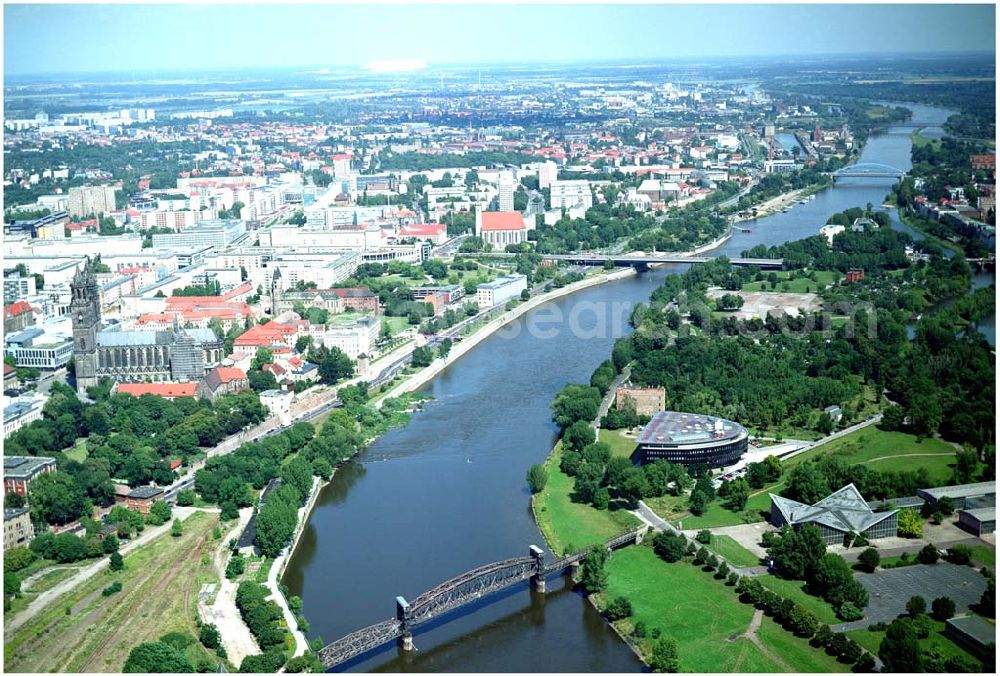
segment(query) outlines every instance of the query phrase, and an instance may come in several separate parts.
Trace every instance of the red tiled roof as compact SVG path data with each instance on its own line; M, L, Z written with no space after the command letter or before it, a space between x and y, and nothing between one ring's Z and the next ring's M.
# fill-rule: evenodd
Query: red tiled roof
M161 383L122 383L117 385L117 392L123 394L128 394L137 397L147 394L164 397L196 397L196 383L183 383L163 382Z
M4 306L4 316L18 316L24 313L32 310L32 308L28 302L24 301L17 301L8 305Z
M223 383L239 380L245 380L247 377L246 373L241 369L236 367L222 367L220 366L215 369L220 381Z
M482 231L495 231L524 230L526 227L522 215L518 212L482 212Z

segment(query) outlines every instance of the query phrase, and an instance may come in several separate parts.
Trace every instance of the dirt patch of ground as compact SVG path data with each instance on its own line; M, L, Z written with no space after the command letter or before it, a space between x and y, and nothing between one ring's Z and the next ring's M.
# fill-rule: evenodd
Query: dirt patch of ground
M821 303L817 295L813 293L757 292L737 291L727 291L720 289L710 289L707 293L707 297L715 299L728 293L738 295L744 299L744 304L740 310L728 313L738 319L747 320L756 317L763 319L773 312L786 314L790 316L799 316L801 309L808 313L818 312L821 308Z

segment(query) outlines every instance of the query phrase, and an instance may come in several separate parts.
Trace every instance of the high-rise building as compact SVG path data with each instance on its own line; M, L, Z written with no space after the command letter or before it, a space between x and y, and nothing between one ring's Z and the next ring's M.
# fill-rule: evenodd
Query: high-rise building
M69 205L68 210L70 216L84 217L93 214L95 215L112 211L116 208L115 187L108 185L92 186L73 187L69 189Z
M504 171L499 174L498 178L499 200L499 211L504 212L509 212L514 211L514 199L515 183L513 175L508 171Z
M551 161L546 161L540 165L538 171L539 189L543 190L551 185L558 178L558 168L556 163Z

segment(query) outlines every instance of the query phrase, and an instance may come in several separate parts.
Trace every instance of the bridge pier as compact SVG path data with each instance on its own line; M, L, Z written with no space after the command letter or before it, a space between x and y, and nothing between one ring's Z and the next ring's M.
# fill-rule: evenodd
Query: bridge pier
M544 564L544 550L532 544L529 548L529 554L534 560L535 568L535 572L530 579L531 590L541 593L545 593L546 589L546 582L544 574L545 565Z
M410 606L403 596L396 596L396 618L401 624L402 633L398 640L398 646L403 650L411 653L414 649L412 634L409 630L408 625L408 613Z

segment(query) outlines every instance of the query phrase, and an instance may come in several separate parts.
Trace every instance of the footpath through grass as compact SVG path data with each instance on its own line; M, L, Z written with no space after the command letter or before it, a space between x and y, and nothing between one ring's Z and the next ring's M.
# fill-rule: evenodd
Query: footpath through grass
M780 666L742 635L749 629L754 610L751 606L740 603L734 591L690 563L690 558L670 565L659 559L649 546L631 547L615 552L608 563L609 581L606 597L624 596L629 599L634 609L633 622L643 621L646 625L647 635L655 629L676 640L679 648L681 672L768 672L781 671Z
M869 426L794 457L782 464L790 468L812 459L825 455L834 455L842 457L850 464L865 464L872 469L887 471L902 470L915 471L922 467L926 468L931 479L937 482L945 482L950 478L955 461L955 448L946 442L935 438L926 438L919 440L917 436L895 431L885 431L873 426Z
M125 570L118 573L101 572L56 600L18 630L11 641L4 646L5 670L21 672L120 672L130 650L141 642L154 641L168 632L179 631L197 637L195 622L199 587L206 582L218 582L211 568L211 556L219 541L214 540L211 533L218 520L217 515L198 512L183 521L183 535L176 539L167 532L125 556ZM197 642L188 648L195 665L202 662L214 669L220 662L219 658L205 650ZM123 590L108 597L100 593L117 579Z

